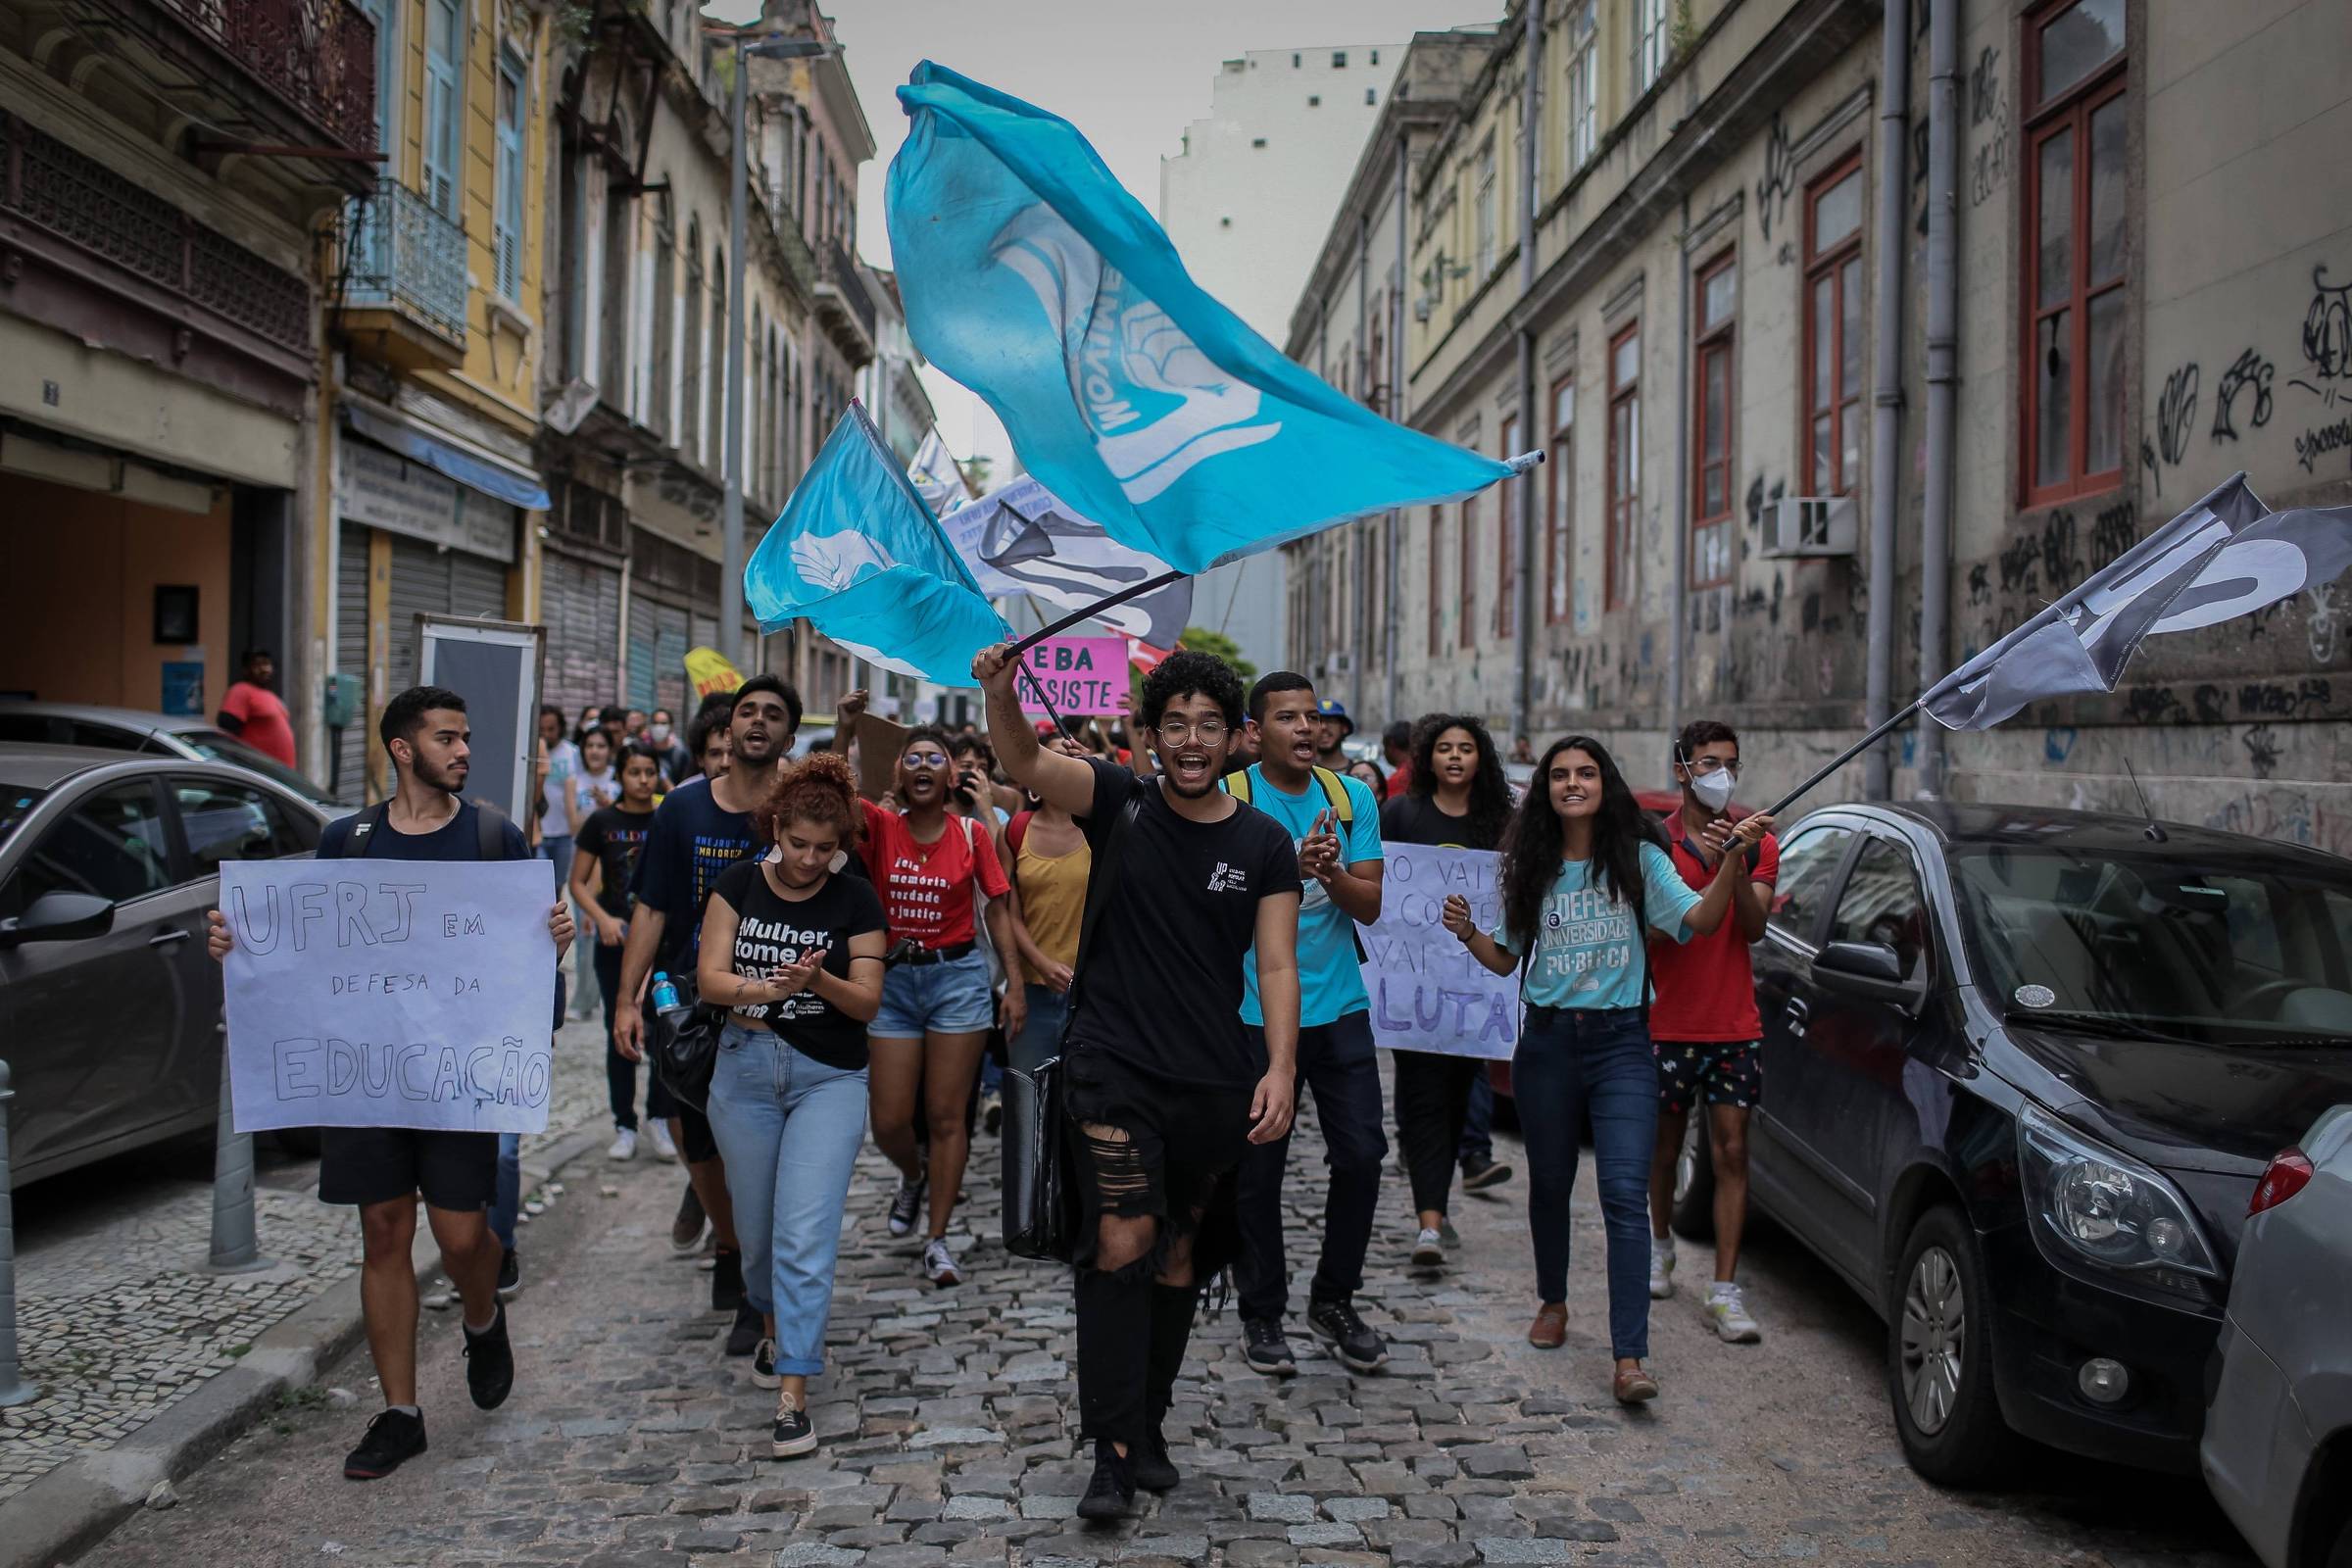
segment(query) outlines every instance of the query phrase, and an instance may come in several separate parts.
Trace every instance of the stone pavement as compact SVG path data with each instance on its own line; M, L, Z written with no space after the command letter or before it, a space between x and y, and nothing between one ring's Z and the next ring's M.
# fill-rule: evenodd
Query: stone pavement
M1242 1365L1234 1315L1203 1322L1181 1379L1170 1431L1185 1485L1118 1529L1084 1530L1071 1515L1087 1472L1075 1454L1069 1295L1064 1273L966 1242L964 1286L937 1292L918 1280L915 1248L883 1231L890 1173L869 1150L854 1189L826 1376L812 1391L820 1452L787 1463L765 1457L772 1399L717 1350L725 1319L706 1311L708 1276L667 1256L664 1235L679 1185L675 1167L579 1161L562 1174L570 1192L529 1238L526 1292L511 1309L520 1374L512 1401L486 1416L466 1404L450 1318L427 1315L422 1382L432 1451L381 1484L336 1480L338 1462L375 1399L364 1354L335 1371L359 1409L301 1399L181 1486L176 1508L140 1514L83 1560L108 1565L173 1562L574 1563L612 1568L929 1568L961 1563L1066 1568L1112 1562L1242 1568L1286 1564L1733 1564L1783 1558L1853 1565L2106 1563L2118 1568L2219 1568L2248 1559L2197 1486L2043 1461L2034 1494L1944 1494L1914 1478L1897 1453L1879 1373L1884 1332L1860 1303L1783 1237L1759 1237L1749 1294L1768 1338L1753 1348L1718 1345L1686 1293L1653 1312L1653 1351L1666 1397L1630 1414L1607 1398L1599 1233L1587 1176L1578 1201L1569 1348L1545 1354L1524 1345L1530 1276L1519 1187L1456 1203L1464 1244L1447 1273L1412 1273L1402 1179L1391 1177L1362 1308L1393 1340L1396 1359L1383 1374L1359 1378L1311 1353L1294 1380L1270 1382ZM1290 1221L1301 1299L1320 1166L1309 1118L1298 1141ZM994 1232L994 1140L980 1136L966 1218L983 1238Z
M39 1400L0 1412L0 1504L72 1457L111 1447L238 1359L262 1334L358 1269L357 1211L317 1202L317 1161L284 1156L267 1135L257 1139L256 1226L268 1269L217 1276L203 1269L211 1236L210 1138L190 1140L185 1149L137 1153L61 1177L15 1195L19 1331L26 1377L43 1390ZM605 1112L601 1026L573 1023L559 1037L548 1138Z

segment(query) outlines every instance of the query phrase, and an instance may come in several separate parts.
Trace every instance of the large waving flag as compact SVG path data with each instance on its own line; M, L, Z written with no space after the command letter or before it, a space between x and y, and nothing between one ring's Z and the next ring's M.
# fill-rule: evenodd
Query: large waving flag
M746 564L744 593L764 633L804 616L836 642L884 668L952 686L969 686L973 656L1009 633L881 440L861 406L853 402Z
M1513 472L1506 465L1384 420L1288 360L1190 279L1165 232L1116 180L1076 128L1051 114L925 61L899 94L912 124L888 175L888 227L910 332L927 359L993 406L1026 467L1054 493L1121 542L1190 574L1374 511L1472 494Z
M2251 492L2241 471L2056 602L1955 670L1921 699L1920 706L1948 728L1974 730L1996 725L2033 702L2073 694L2114 690L2128 662L2145 637L2199 628L2251 613L2310 586L2329 582L2352 565L2352 508L2271 511Z
M990 598L1025 594L1056 613L1090 610L1123 590L1169 573L1168 564L1111 539L1102 525L1078 515L1030 475L943 516L941 526ZM1100 610L1094 616L1120 634L1161 651L1172 648L1183 633L1193 604L1193 579L1180 576L1127 602Z
M970 497L959 466L949 450L939 429L934 425L924 439L908 468L909 478L917 492L936 516L944 517L969 501Z

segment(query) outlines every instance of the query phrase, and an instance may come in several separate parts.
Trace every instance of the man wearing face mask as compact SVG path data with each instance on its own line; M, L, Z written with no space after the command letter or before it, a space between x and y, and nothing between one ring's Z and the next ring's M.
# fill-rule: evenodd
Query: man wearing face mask
M1761 1331L1744 1307L1735 1275L1747 1197L1747 1125L1762 1091L1759 1021L1749 945L1763 937L1778 870L1778 840L1768 832L1749 854L1748 873L1735 884L1730 916L1711 934L1681 944L1652 941L1648 954L1656 992L1649 1015L1661 1095L1649 1193L1652 1226L1650 1296L1661 1300L1672 1294L1676 1258L1669 1225L1675 1168L1690 1114L1703 1114L1713 1158L1715 1271L1701 1306L1712 1327L1726 1344L1755 1343ZM1734 819L1730 805L1740 767L1738 738L1729 724L1701 718L1686 725L1677 740L1672 767L1682 790L1682 808L1664 823L1675 867L1690 887L1702 890L1713 880Z
M660 755L662 777L672 789L696 776L699 770L698 761L674 731L672 712L664 707L652 711L645 738Z

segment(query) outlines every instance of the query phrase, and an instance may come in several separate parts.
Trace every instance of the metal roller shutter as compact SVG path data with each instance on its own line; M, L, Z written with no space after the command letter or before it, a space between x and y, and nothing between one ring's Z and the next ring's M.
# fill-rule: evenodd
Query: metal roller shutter
M544 557L542 618L548 633L544 698L571 716L586 705L606 706L621 699L621 681L617 659L621 576L616 569L550 550Z
M368 631L368 577L370 529L355 524L341 524L336 583L337 611L334 667L358 687L353 721L342 729L330 788L339 799L354 803L362 801L370 733L367 725Z
M674 714L682 710L691 711L687 705L688 688L684 662L690 644L690 618L686 610L660 604L656 609L655 682L654 705L670 709Z
M454 550L445 551L418 541L396 537L392 541L389 641L389 690L395 693L416 683L417 658L416 616L421 613L503 619L506 603L506 568L501 563Z

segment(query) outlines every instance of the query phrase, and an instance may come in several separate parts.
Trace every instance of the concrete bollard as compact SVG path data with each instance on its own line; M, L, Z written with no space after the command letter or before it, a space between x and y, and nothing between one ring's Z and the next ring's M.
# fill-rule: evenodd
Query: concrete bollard
M17 1330L13 1214L9 1153L8 1102L14 1099L8 1064L0 1059L0 1408L25 1403L38 1397L40 1391L22 1377Z
M252 1136L234 1130L230 1071L224 1048L221 1065L210 1250L206 1269L215 1273L248 1272L270 1267L270 1260L260 1256L256 1222L254 1157Z

